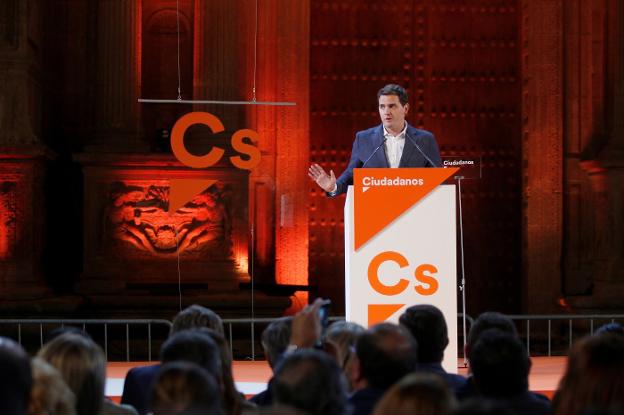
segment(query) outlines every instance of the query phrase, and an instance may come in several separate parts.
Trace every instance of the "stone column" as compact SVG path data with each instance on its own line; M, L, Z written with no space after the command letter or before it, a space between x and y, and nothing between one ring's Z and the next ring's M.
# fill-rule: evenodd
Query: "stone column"
M524 221L523 226L523 262L525 274L524 312L535 313L553 311L561 292L562 214L563 132L562 116L563 112L563 75L562 70L563 0L522 0L522 36L524 47L522 54L523 84L523 157L524 161L523 182Z
M43 190L46 150L40 139L41 129L40 107L41 103L40 71L41 29L40 1L4 0L0 9L0 261L0 297L5 305L16 300L38 298L49 293L43 276L42 267L45 204L43 200Z
M309 159L309 68L310 2L306 0L294 2L287 0L260 1L258 46L257 93L259 101L295 101L296 107L252 107L250 115L261 137L262 163L252 174L252 180L258 185L252 190L260 195L263 188L273 192L275 235L275 281L280 284L308 285L308 193L310 184L307 174ZM307 301L307 293L300 293L293 299L295 309Z
M591 272L591 288L585 297L576 300L575 304L585 309L593 310L616 309L621 308L621 299L624 294L624 220L622 216L624 200L624 122L622 115L624 111L624 3L618 0L609 0L603 6L602 21L606 29L602 52L599 57L604 64L604 68L595 68L596 76L603 79L604 91L603 101L598 107L604 119L604 131L598 135L587 145L587 159L580 164L591 180L594 233L590 246L592 263Z
M130 152L143 150L147 147L141 136L140 127L140 108L138 102L140 87L140 0L98 0L96 9L97 23L95 47L95 71L96 75L95 96L95 128L94 135L88 144L87 151L116 152Z
M309 183L306 174L309 157L309 29L310 1L271 0L258 2L257 65L256 69L257 101L295 101L296 107L246 106L195 106L195 110L206 110L215 114L223 121L227 133L240 128L251 128L259 132L262 161L250 174L249 201L251 222L253 227L253 264L258 282L299 285L308 285L308 216L307 195ZM196 30L195 39L194 98L216 100L252 100L254 61L256 3L243 0L227 2L215 0L199 0L195 10ZM307 302L307 292L294 298L297 305Z
M198 100L220 100L239 101L250 100L251 84L245 84L247 65L252 58L253 48L247 35L254 25L254 10L252 2L241 0L222 1L218 0L197 0L195 4L194 63L193 99ZM195 111L206 111L218 116L224 125L226 131L234 131L244 127L246 107L238 105L198 105L193 106Z

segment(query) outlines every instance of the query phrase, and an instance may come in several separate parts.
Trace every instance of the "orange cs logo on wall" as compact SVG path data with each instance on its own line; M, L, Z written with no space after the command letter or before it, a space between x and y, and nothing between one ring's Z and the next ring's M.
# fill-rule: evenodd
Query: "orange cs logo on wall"
M191 154L184 145L184 135L188 128L196 124L201 124L207 127L215 134L223 132L225 128L219 118L207 112L191 112L181 117L173 127L170 140L173 153L180 163L192 168L201 169L211 167L220 161L225 152L222 148L215 146L206 154L199 156ZM246 143L243 139L248 138L252 143L257 143L259 139L258 133L250 129L242 129L235 132L231 138L231 144L234 150L243 155L247 156L245 160L240 155L229 157L231 164L240 169L251 170L258 165L261 159L261 152L255 145ZM175 212L179 208L183 206L196 195L212 185L217 180L199 179L170 179L169 213Z
M354 200L354 250L357 251L392 222L425 197L435 188L456 172L458 168L438 169L402 169L400 175L395 174L392 169L376 169L354 170L355 191ZM410 289L422 296L431 296L437 292L439 285L436 275L439 271L433 263L410 264L408 259L401 253L396 251L385 251L375 254L368 264L367 276L370 287L377 293L385 297L391 297L399 295ZM386 320L406 304L368 304L368 326L372 325ZM401 270L401 277L392 282L380 277L380 267L385 264L397 267Z

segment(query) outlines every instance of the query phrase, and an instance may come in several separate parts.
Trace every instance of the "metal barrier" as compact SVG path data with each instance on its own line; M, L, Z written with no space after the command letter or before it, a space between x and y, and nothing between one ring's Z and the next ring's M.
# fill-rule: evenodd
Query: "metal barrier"
M148 353L148 360L152 361L152 325L162 325L167 327L167 334L172 325L170 321L162 319L99 319L0 319L0 325L17 325L17 340L20 345L22 344L22 326L27 325L39 325L39 336L40 348L44 343L44 325L54 325L61 327L68 325L74 326L78 325L82 325L82 331L86 332L87 326L98 325L103 325L103 337L104 335L103 347L106 358L108 361L108 326L125 326L126 361L130 361L130 325L145 325L147 329Z
M224 328L225 334L228 339L230 347L230 353L234 355L233 345L234 341L233 330L233 326L238 325L249 325L250 333L251 353L250 360L255 361L256 357L255 349L256 347L256 340L255 342L257 325L266 327L269 324L278 318L258 318L254 319L240 318L238 319L223 319ZM345 316L335 316L328 319L330 323L338 321L345 321ZM472 326L474 320L470 315L466 315L466 319L468 327ZM463 314L459 312L457 316L461 324L463 318Z
M545 314L543 315L506 315L513 321L526 323L526 331L524 335L519 331L520 334L525 336L526 348L528 353L531 354L531 322L542 321L547 321L547 356L552 356L552 321L567 323L568 327L567 329L568 333L567 349L571 348L573 341L573 321L589 322L589 334L593 334L594 330L594 322L597 320L603 320L606 322L616 322L616 320L624 321L624 314L590 314L568 315Z
M55 326L62 327L66 325L81 326L84 332L88 326L103 325L103 347L107 360L109 355L109 326L125 326L125 333L123 337L125 342L125 355L126 361L130 361L130 350L131 326L145 326L147 330L147 354L148 360L152 361L152 351L154 340L152 336L152 326L163 326L164 340L172 325L170 321L162 319L0 319L0 327L4 325L17 326L17 336L8 335L7 337L14 337L22 345L22 336L23 326L38 326L39 348L44 344L44 326ZM553 335L552 330L553 322L567 323L567 348L571 347L573 340L573 320L589 324L589 334L593 333L595 322L601 320L607 322L624 321L624 314L612 314L556 315L506 315L513 321L526 324L524 330L519 330L521 336L525 337L527 351L531 353L532 338L531 329L531 322L547 321L547 356L552 356L552 345ZM223 319L225 335L229 342L231 352L234 357L234 344L239 341L245 344L245 358L249 360L256 360L256 338L267 325L276 320L276 318L240 318L236 319ZM233 329L237 326L243 326L243 333L245 324L250 328L248 334L236 338ZM466 324L469 329L474 323L474 319L466 314ZM330 322L345 320L343 316L329 317ZM461 326L463 319L463 315L458 313L458 321ZM144 341L145 337L136 340ZM7 335L1 331L0 335ZM457 331L462 334L462 329ZM246 352L250 351L250 355Z

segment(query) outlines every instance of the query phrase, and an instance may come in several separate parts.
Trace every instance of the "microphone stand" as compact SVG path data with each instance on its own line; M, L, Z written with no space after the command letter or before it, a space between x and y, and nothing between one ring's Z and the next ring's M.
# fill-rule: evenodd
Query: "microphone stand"
M468 367L468 362L465 353L467 341L466 316L466 288L465 273L464 258L465 260L464 251L463 225L461 181L464 179L464 176L454 176L458 184L458 193L459 215L460 246L461 276L461 281L459 287L461 292L462 304L462 317L463 339L464 361L464 367Z

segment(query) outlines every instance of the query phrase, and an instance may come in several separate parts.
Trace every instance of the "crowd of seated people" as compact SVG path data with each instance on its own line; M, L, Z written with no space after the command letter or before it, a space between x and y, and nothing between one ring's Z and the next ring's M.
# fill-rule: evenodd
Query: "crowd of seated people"
M531 360L512 321L502 314L489 312L476 319L469 332L465 353L470 362L469 375L465 377L447 372L442 367L444 352L449 343L447 324L441 311L432 305L412 305L399 317L399 324L381 323L367 329L351 322L336 322L323 331L319 315L324 300L319 299L292 317L279 318L268 325L262 336L262 344L273 374L265 391L247 400L236 388L232 372L232 360L220 317L208 308L194 305L180 312L175 318L169 338L162 345L159 364L131 369L126 376L120 405L105 398L106 363L102 349L85 333L79 330L65 329L54 332L34 357L29 356L18 343L0 336L0 415L244 415L248 414L319 415L470 415L475 414L498 415L615 415L624 413L624 331L617 323L604 326L593 334L577 341L570 350L566 369L552 400L528 389Z

